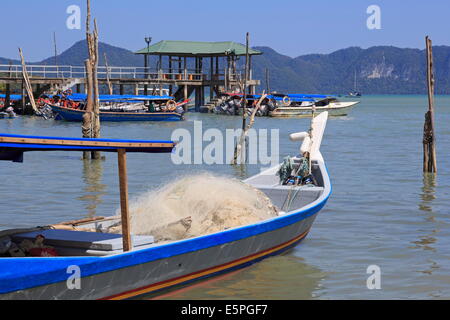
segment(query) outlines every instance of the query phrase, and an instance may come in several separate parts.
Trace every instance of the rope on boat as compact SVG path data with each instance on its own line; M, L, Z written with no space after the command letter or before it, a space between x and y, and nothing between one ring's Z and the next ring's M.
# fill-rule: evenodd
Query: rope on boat
M301 158L300 162L297 168L294 173L294 158L290 157L286 157L278 172L277 173L280 177L281 183L286 184L292 182L292 186L289 190L288 194L281 208L282 211L288 211L292 204L292 203L297 196L300 189L295 190L295 192L293 195L292 193L295 187L299 185L309 174L309 160L305 157Z
M300 184L305 178L309 178L313 184L316 184L315 178L312 174L312 166L310 154L310 150L302 155L301 161L297 169L293 175L294 179L293 183L283 204L281 210L288 211L292 204L292 203L299 193L300 189L295 190L295 192L292 196L293 189ZM294 160L290 157L286 157L277 174L280 176L281 183L286 185L286 180L290 180L294 166ZM311 110L312 112L312 118L310 127L308 131L308 134L311 139L311 145L313 141L313 130L312 125L315 117L316 107L314 103Z

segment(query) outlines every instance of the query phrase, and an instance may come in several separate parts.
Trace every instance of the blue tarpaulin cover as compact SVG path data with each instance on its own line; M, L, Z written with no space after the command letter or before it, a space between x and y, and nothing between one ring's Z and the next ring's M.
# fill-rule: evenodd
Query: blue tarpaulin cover
M153 100L169 100L174 98L166 95L164 96L152 95L99 95L100 102L122 102L120 101L133 102ZM75 93L67 96L67 98L74 101L85 101L87 98L87 94Z

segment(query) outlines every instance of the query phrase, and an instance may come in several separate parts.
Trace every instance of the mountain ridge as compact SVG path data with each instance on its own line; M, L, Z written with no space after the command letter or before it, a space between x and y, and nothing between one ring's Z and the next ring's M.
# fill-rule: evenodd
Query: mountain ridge
M337 50L328 54L305 54L293 58L282 54L267 46L255 46L254 49L262 51L262 55L254 56L252 61L253 77L262 81L259 90L266 88L265 69L269 69L269 78L270 88L279 92L306 93L344 94L355 89L354 85L356 73L357 90L365 94L426 94L426 66L425 50L416 48L402 48L386 45L384 46L375 46L365 49L355 46ZM144 63L142 56L136 55L130 50L99 42L99 64L104 66L104 53L106 53L109 66L138 67L143 67ZM450 94L450 46L440 45L433 47L436 87L436 94ZM87 57L87 48L85 40L80 40L56 57L58 64L84 66L84 61ZM50 57L32 64L54 64L55 57ZM0 64L8 64L10 60L15 64L20 61L0 57ZM150 58L150 67L156 66L157 58L154 56ZM238 62L238 67L243 67L245 60L241 58Z

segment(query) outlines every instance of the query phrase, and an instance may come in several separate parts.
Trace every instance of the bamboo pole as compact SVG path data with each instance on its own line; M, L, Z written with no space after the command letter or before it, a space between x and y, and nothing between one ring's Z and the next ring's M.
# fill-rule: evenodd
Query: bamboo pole
M31 104L34 111L35 112L39 111L38 110L34 99L33 93L32 86L30 82L28 74L26 68L26 66L22 50L23 49L19 48L19 53L21 58L22 68L22 73L24 81L24 86L26 90ZM25 103L23 106L23 110L25 110ZM24 101L24 99L21 100Z
M57 49L56 36L56 32L53 33L54 47L54 54L55 66L57 66L58 65L57 60ZM58 75L55 76L58 77Z
M241 137L235 148L232 164L237 164L237 159L240 154L241 159L241 163L243 163L245 153L241 151L245 146L245 131L246 127L247 109L246 107L247 103L247 96L246 98L247 90L248 69L249 57L248 59L249 40L249 34L247 31L246 36L246 57L243 84L241 85L239 80L239 84L243 95L242 104L243 102L242 126L242 130Z
M427 77L428 99L428 110L425 115L424 131L423 138L423 150L424 154L423 159L423 172L432 172L437 173L436 152L435 144L434 121L434 82L433 65L432 42L427 35L426 40L427 68Z
M245 153L243 151L243 147L245 144L245 138L247 135L249 130L250 130L254 123L255 116L257 112L260 108L262 102L267 96L267 95L263 90L263 93L253 110L249 120L249 122L246 126L242 131L239 142L236 146L233 162L232 164L237 164L237 159L240 154L241 158L241 163L243 163Z
M108 64L107 57L106 53L104 53L105 64L106 68L107 86L108 84L109 94L112 95L113 95L113 88L110 79L109 68ZM136 94L137 96L137 93Z
M118 149L118 163L119 179L120 195L121 215L122 231L123 247L123 251L130 251L132 247L131 239L130 224L130 218L128 202L128 193L127 176L126 153L126 149Z
M246 112L247 96L246 98L247 90L248 73L249 61L249 57L248 53L249 49L249 34L247 31L246 36L246 47L245 72L244 77L243 96L244 98L243 103L244 101L243 108L243 122L242 127L243 131L245 129L246 117L247 116Z

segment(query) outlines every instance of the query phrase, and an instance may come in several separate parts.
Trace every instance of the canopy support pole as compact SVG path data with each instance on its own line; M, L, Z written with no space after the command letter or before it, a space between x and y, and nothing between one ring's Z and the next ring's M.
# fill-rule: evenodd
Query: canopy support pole
M126 155L126 149L118 149L118 159L119 181L120 193L121 215L122 230L123 248L124 253L131 250L131 245L130 222L130 218L128 202L128 191L127 178Z

